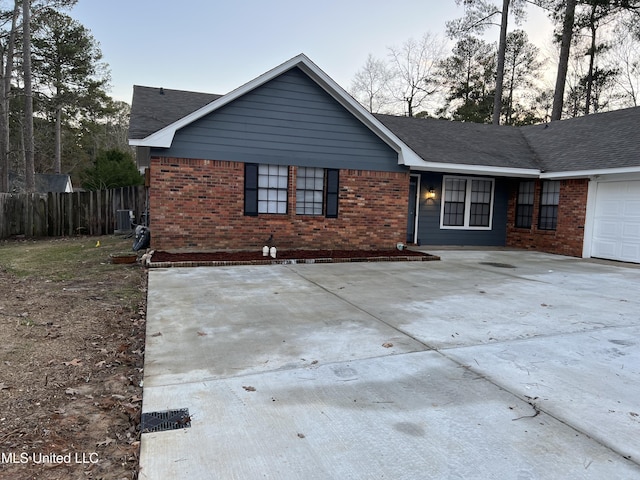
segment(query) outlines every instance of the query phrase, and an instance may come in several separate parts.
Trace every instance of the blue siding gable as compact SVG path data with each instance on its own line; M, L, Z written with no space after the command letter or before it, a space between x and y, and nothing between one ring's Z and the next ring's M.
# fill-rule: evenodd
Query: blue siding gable
M288 71L221 108L177 131L171 147L167 149L153 148L150 155L156 156L309 166L385 171L407 171L406 167L398 165L398 154L371 131L297 67Z

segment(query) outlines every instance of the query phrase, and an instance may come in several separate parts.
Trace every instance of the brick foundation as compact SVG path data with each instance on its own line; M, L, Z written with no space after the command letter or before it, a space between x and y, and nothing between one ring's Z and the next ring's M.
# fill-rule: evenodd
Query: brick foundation
M588 186L588 179L576 179L574 180L561 180L560 185L560 194L558 208L557 230L553 231L538 229L539 202L540 196L541 182L536 180L533 213L532 229L515 228L515 217L518 182L513 183L509 197L507 233L507 246L541 251L555 254L582 257Z
M262 214L255 216L244 216L244 164L239 162L166 158L152 158L150 170L150 225L152 234L151 245L155 250L188 251L245 250L262 248L266 239L273 233L276 246L281 249L388 249L405 240L407 220L407 204L409 185L409 173L386 172L355 170L340 170L338 219L321 216L295 215L296 167L289 167L288 214Z

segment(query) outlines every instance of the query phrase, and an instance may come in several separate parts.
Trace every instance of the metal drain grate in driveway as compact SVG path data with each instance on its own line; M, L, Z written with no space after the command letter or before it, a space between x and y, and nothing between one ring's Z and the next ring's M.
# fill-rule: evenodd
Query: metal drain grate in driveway
M154 412L142 413L141 420L141 433L148 433L157 432L187 428L191 427L191 418L188 409L183 409Z

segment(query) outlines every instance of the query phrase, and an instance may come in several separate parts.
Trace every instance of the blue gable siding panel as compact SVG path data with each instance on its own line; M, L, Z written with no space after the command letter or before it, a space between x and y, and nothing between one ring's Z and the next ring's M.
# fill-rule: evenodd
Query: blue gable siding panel
M419 201L418 237L421 245L457 245L480 246L505 246L509 187L508 179L503 178L495 178L495 186L492 230L440 229L440 218L442 194L443 174L437 173L422 173L421 178L421 191ZM426 199L426 191L433 186L436 193L436 199Z
M210 114L177 131L171 147L167 149L152 149L151 156L221 160L260 163L268 163L384 171L407 171L406 167L398 165L398 154L299 69L294 68Z

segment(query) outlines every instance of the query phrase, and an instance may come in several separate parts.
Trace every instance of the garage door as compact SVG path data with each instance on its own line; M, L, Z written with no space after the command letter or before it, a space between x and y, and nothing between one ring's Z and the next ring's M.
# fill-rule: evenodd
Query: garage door
M591 246L591 256L601 258L640 263L640 181L619 181L617 182L602 182L597 184L593 236Z

